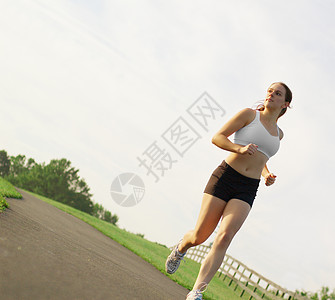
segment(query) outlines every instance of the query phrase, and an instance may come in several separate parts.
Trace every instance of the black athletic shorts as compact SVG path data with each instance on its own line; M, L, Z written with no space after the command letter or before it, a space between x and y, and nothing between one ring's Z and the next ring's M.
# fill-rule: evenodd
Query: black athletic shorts
M230 166L224 161L214 170L205 188L204 192L219 198L227 202L232 198L239 199L248 203L252 207L253 202L256 196L260 180L260 179L251 178L243 175L238 172Z

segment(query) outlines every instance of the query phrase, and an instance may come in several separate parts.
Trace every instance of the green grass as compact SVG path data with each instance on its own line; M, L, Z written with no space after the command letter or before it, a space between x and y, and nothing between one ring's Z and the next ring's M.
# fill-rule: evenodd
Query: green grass
M13 185L1 177L0 178L0 213L9 207L9 206L5 198L5 197L10 198L22 198L22 195L16 191L16 190Z
M1 194L0 196L0 213L5 210L5 209L9 207L9 205L6 200Z
M200 264L186 258L176 274L170 275L165 272L165 262L166 258L171 252L166 246L149 241L138 235L119 228L111 223L108 223L76 209L45 197L27 191L27 192L40 199L76 217L82 220L95 228L104 234L130 250L151 264L167 276L181 285L188 289L191 289L196 279L200 266ZM213 279L204 295L204 299L221 300L248 299L246 294L241 298L235 293L231 287L228 287L228 280L223 281L217 274ZM237 292L241 293L241 289L238 286Z

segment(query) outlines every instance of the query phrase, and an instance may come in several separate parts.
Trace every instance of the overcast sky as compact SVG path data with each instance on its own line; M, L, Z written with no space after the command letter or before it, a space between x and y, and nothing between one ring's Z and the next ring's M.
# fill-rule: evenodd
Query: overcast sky
M268 163L270 171L277 175L277 183L267 188L262 181L251 213L227 252L259 273L288 289L318 290L323 284L335 288L335 203L332 182L334 163L334 84L335 22L333 17L335 2L330 1L205 1L130 1L0 0L0 124L1 148L11 155L23 154L41 163L63 157L70 160L91 188L93 200L119 216L119 226L135 233L143 233L147 239L172 246L195 224L200 208L203 190L212 172L228 154L211 143L211 138L227 120L240 110L263 98L269 85L276 81L284 81L293 91L292 107L278 122L285 135L279 151ZM111 183L122 173L134 173L143 180L145 187L144 199L132 208L117 205L110 193ZM156 178L140 163L154 146L173 162L169 169ZM184 143L168 138L173 129L187 128L192 133ZM217 108L212 115L208 109L207 124L201 124L200 110L206 102ZM130 188L127 184L124 191L129 194Z

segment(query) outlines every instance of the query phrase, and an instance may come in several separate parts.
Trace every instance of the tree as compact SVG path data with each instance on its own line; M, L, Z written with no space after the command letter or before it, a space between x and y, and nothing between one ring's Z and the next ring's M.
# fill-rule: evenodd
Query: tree
M23 154L16 156L12 156L10 162L9 175L5 178L16 186L42 195L71 206L90 214L93 212L93 203L91 199L90 189L84 180L79 177L79 171L70 165L72 163L64 158L51 160L49 164L45 165L45 163L40 164L36 163L34 159L29 158L26 163L26 158Z
M18 176L18 175L23 173L26 172L27 169L25 165L26 157L25 155L19 155L15 156L11 156L10 159L11 164L10 165L10 169L9 174L14 177Z
M112 215L109 211L105 210L102 205L94 204L91 199L90 189L84 179L80 178L79 174L79 170L71 166L71 162L64 158L51 160L49 164L44 163L40 164L36 163L34 159L30 158L27 161L24 155L11 156L9 160L6 151L0 151L0 170L7 174L6 179L16 186L28 190L71 206L85 212L107 221L116 225L118 218L116 215ZM6 168L1 169L1 166L6 165L6 157L9 162ZM7 168L8 172L6 173Z
M5 150L1 150L0 153L0 176L2 176L3 177L8 175L9 173L10 164L10 160L8 156L6 151Z
M331 299L331 300L335 299L335 288L332 293L329 288L330 287L322 287L321 291L320 292L320 300L327 300Z
M93 216L98 218L101 219L102 219L104 213L104 209L102 205L100 203L100 205L96 203L95 205L94 203L93 210L93 214L92 214Z
M33 158L29 158L26 164L26 169L30 171L33 167L37 165L37 164Z
M306 296L312 300L335 300L335 288L332 293L329 288L330 287L323 287L317 292L310 292L298 291L299 294L303 296Z
M118 219L119 219L117 215L112 215L110 211L107 210L100 204L95 203L93 207L93 213L92 215L100 219L113 224L116 225L117 225Z
M112 215L110 211L105 210L104 213L103 219L107 222L111 223L112 219Z
M80 178L78 174L79 170L71 166L71 162L64 158L59 160L51 160L49 164L44 167L43 173L45 180L45 184L40 186L44 189L44 194L49 197L52 197L56 200L76 208L88 213L92 215L93 209L93 203L91 200L92 194L89 193L90 189L86 183L85 180Z
M118 223L119 217L115 214L113 215L112 216L111 223L117 226L117 221Z

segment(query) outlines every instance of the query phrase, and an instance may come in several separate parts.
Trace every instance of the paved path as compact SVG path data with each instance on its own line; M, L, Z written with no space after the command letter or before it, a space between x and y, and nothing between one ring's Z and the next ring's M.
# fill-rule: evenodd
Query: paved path
M0 300L32 299L36 300L41 299L120 299L124 300L141 299L185 299L188 290L178 285L156 269L133 253L84 222L34 197L19 189L24 199L8 199L11 208L0 214Z

